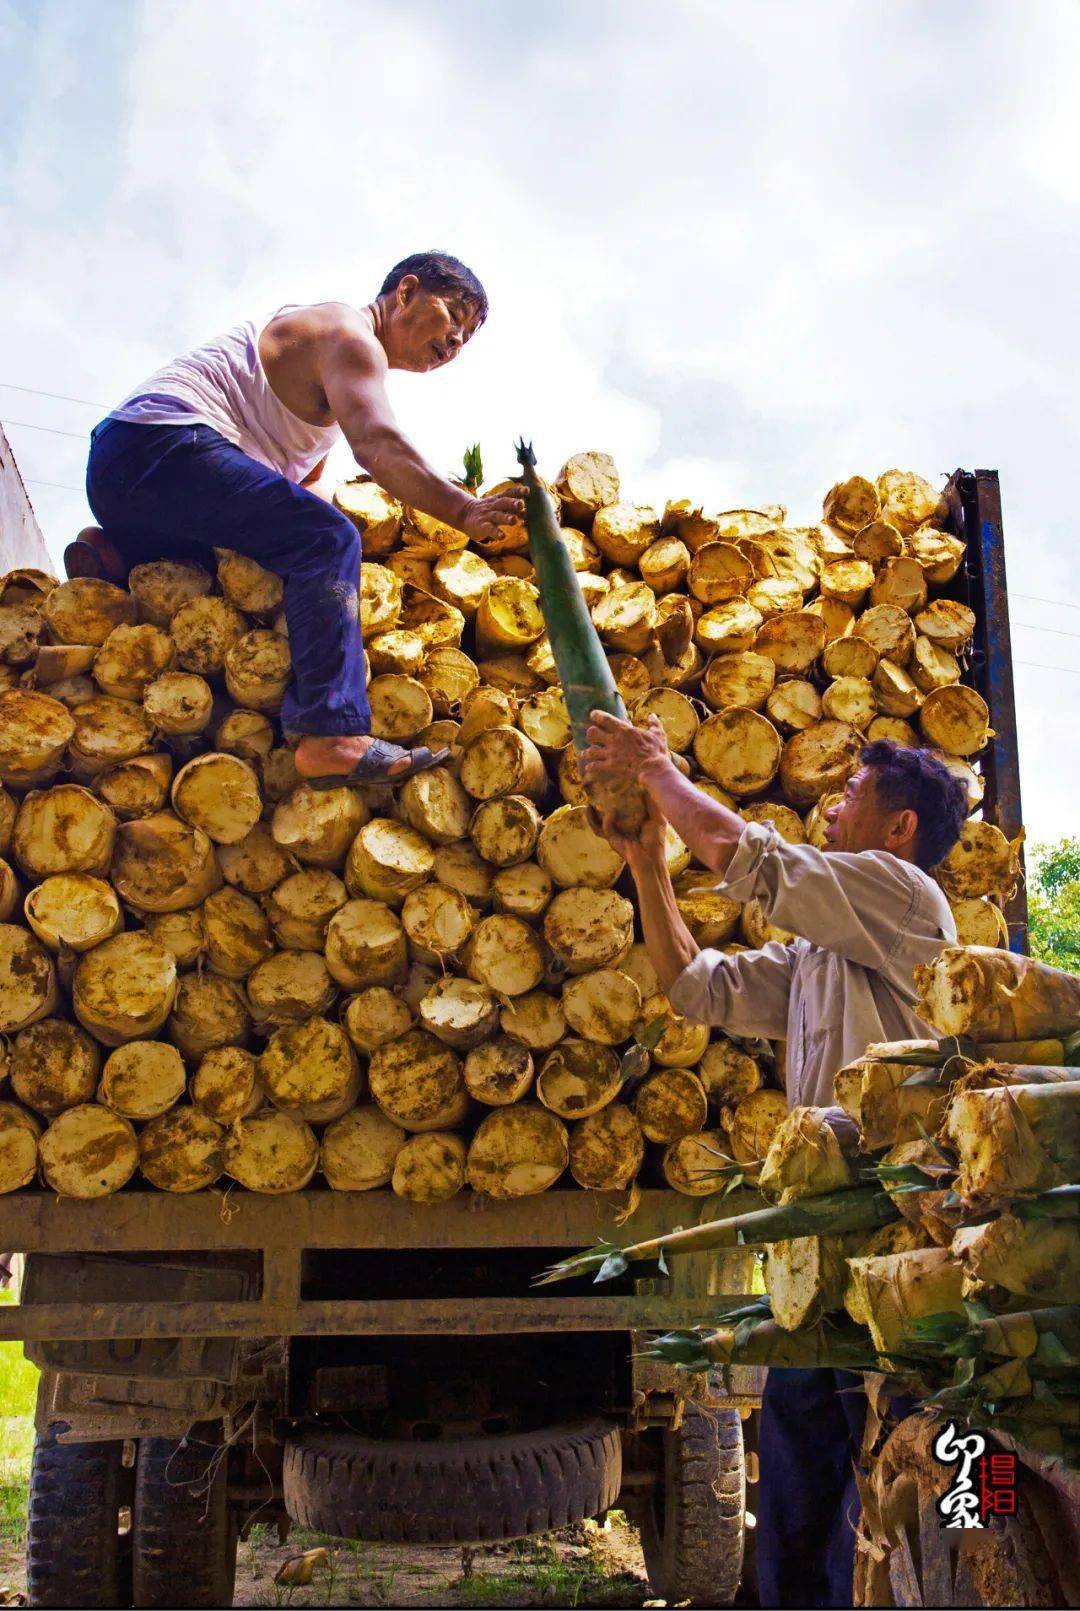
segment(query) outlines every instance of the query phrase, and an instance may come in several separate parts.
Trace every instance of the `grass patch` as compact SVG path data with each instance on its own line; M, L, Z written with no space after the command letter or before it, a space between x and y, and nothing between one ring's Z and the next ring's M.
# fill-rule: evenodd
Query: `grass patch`
M20 1546L25 1537L29 1468L33 1442L33 1419L39 1373L36 1367L24 1358L22 1342L7 1341L0 1343L0 1406L4 1412L0 1419L0 1543ZM0 1302L9 1303L14 1299L8 1290L0 1293Z

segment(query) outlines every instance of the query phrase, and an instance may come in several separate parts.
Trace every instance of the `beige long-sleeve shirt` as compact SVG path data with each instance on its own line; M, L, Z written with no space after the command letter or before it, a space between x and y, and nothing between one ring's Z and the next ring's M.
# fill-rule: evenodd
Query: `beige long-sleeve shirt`
M685 1017L716 1025L736 1035L786 1039L788 1105L832 1106L834 1074L873 1042L934 1036L914 1010L914 969L957 940L955 924L946 897L926 872L883 851L829 852L784 842L771 825L751 823L747 826L718 890L739 903L757 898L768 921L799 936L791 945L771 942L761 949L729 955L706 948L684 969L668 994L673 1008Z

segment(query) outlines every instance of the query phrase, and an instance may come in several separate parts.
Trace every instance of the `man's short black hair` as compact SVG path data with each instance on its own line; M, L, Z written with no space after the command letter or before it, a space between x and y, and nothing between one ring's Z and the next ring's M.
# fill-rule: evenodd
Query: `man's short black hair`
M436 251L428 251L411 255L400 262L389 272L380 288L380 296L394 291L406 275L415 275L424 291L453 295L463 298L477 315L479 323L483 323L488 313L488 298L483 286L474 273L460 261L451 255Z
M877 801L884 809L898 812L907 809L915 811L918 821L916 852L918 865L928 871L940 863L959 839L968 809L966 787L935 755L926 749L901 745L889 740L876 740L866 745L860 756L860 766L873 774Z

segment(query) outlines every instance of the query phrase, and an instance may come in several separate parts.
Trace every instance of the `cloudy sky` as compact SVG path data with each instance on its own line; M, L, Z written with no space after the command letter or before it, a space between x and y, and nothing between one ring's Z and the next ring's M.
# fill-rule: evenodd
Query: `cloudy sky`
M439 245L472 263L490 290L493 317L460 361L436 377L394 377L395 406L405 427L440 468L454 469L466 442L479 436L490 473L507 470L516 433L531 435L548 470L582 447L613 451L632 498L691 495L718 509L771 500L808 522L834 479L900 465L938 479L957 467L993 466L1002 473L1027 825L1036 840L1078 829L1080 786L1080 572L1075 531L1080 284L1080 10L1072 0L892 0L666 0L281 0L0 0L1 413L54 552L89 518L81 494L85 430L155 365L222 328L291 300L369 300L387 267L409 251ZM87 401L53 401L19 386Z

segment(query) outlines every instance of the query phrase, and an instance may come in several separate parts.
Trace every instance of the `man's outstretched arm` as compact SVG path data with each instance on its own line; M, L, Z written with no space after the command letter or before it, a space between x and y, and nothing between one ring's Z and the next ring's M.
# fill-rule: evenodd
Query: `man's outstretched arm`
M319 379L331 408L359 464L391 495L474 538L493 538L501 525L524 514L524 496L516 493L478 499L437 472L402 431L394 415L385 387L386 362L377 343L359 319L353 326L338 327L319 338L316 355Z

